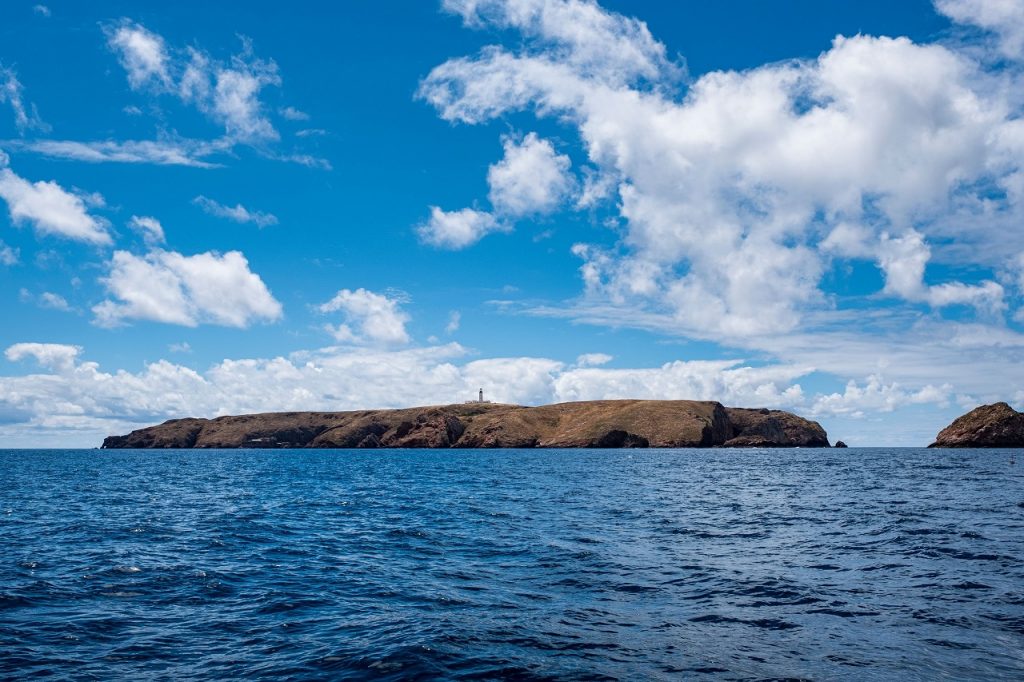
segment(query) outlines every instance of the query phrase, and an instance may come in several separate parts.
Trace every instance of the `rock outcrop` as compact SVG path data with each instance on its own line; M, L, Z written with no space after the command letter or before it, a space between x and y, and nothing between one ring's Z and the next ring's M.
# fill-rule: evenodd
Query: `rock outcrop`
M403 409L342 412L290 412L218 417L214 419L180 419L104 439L103 448L592 448L699 447L829 447L827 435L819 424L779 410L728 408L711 401L606 400L564 403L535 407L485 403L471 403Z
M956 419L938 434L935 442L928 447L945 448L1017 448L1024 447L1024 413L1018 412L1004 402L979 407Z
M818 424L787 412L777 410L738 408L725 408L727 417L732 429L731 433L721 445L728 447L829 447L827 435L823 428Z

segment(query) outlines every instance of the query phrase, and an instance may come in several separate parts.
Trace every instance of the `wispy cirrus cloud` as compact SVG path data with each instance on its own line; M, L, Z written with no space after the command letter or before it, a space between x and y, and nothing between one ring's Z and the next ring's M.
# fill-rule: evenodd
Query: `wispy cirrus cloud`
M0 265L7 266L12 266L18 263L20 259L20 250L10 246L0 241Z
M142 235L143 239L147 245L156 246L165 242L165 236L162 224L156 218L149 216L140 216L132 215L128 223L130 228Z
M333 169L331 162L324 158L307 154L295 153L265 153L264 155L268 158L289 163L293 163L310 168L329 171Z
M278 224L278 218L272 214L248 209L239 203L232 207L222 204L203 195L193 198L192 203L198 206L207 214L226 219L239 223L251 223L256 225L260 228Z
M12 151L25 151L39 154L45 157L97 163L107 162L189 166L199 168L215 168L221 165L204 159L219 151L223 151L229 146L219 141L173 140L162 141L156 140L110 140L94 141L54 140L40 139L36 140L5 140L1 144Z
M14 112L14 121L18 132L22 134L29 130L49 131L50 127L40 118L34 104L25 101L24 88L13 69L0 64L0 104L7 103Z
M65 312L71 312L74 310L65 298L61 295L53 292L45 291L37 295L31 293L28 289L22 288L19 293L19 298L22 302L34 304L40 308Z
M262 60L255 56L251 41L243 37L241 51L225 61L216 60L210 54L195 47L178 50L171 50L162 36L129 19L122 20L105 28L108 46L118 57L127 74L129 85L133 90L177 97L182 103L192 105L213 121L223 126L226 138L238 143L256 145L276 140L280 137L268 116L267 108L260 98L262 89L282 84L277 65L273 60Z
M310 118L309 114L290 106L281 109L280 114L286 119L292 121L308 121Z
M210 157L228 153L238 145L249 146L264 157L328 170L332 167L328 160L299 152L282 153L273 149L280 136L271 119L272 110L263 102L262 95L266 89L282 85L277 63L256 57L250 40L242 36L241 50L223 61L196 47L175 48L162 36L139 23L126 18L104 26L107 46L124 68L129 88L158 102L162 98L170 98L184 105L193 107L222 129L220 136L207 140L162 137L154 140L78 140L44 139L3 141L10 150L34 153L49 157L97 163L138 163L212 168L222 165ZM9 100L14 108L19 130L49 130L23 101L21 86L12 71L0 69L0 101ZM303 120L304 112L286 106L280 115L291 120ZM142 108L131 104L123 110L133 116L143 115Z

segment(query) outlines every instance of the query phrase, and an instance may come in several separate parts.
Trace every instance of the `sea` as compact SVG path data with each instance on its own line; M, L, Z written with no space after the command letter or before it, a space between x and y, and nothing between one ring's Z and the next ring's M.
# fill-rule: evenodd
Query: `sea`
M852 448L747 450L5 450L0 459L0 678L89 680L360 679L389 680L498 679L576 680L781 679L850 680L1024 680L1024 451Z

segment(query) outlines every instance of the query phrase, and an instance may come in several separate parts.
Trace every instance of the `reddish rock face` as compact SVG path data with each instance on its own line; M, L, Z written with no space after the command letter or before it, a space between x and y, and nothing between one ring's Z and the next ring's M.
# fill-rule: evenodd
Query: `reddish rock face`
M1004 401L990 405L981 406L958 418L951 424L940 432L930 447L963 448L1004 448L1008 447L1015 448L1024 447L1024 413L1017 412Z
M323 413L317 412L272 413L200 419L173 420L157 426L137 430L125 436L111 436L104 441L104 448L509 448L538 447L565 448L680 447L828 447L827 435L819 424L779 410L728 408L711 401L607 400L574 402L535 407L474 403L402 409Z

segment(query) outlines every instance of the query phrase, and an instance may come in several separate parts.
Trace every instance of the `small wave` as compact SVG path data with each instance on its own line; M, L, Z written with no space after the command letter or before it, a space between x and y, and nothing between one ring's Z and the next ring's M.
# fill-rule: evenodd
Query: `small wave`
M975 644L963 642L956 642L948 640L932 639L923 639L925 643L933 646L937 646L950 649L965 650L977 648Z
M27 607L32 605L32 601L24 596L5 593L0 593L0 610Z
M810 609L807 613L829 615L845 618L852 618L870 616L878 616L881 612L868 610L859 610L857 611L833 608L818 608Z
M693 623L728 624L734 623L748 625L764 629L773 630L786 630L800 628L798 624L778 619L769 618L755 619L744 619L719 615L720 614L707 614L689 619Z

